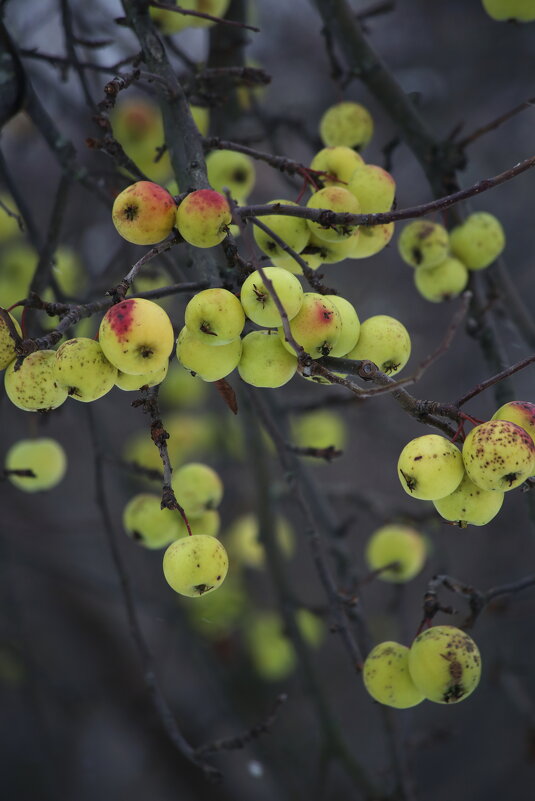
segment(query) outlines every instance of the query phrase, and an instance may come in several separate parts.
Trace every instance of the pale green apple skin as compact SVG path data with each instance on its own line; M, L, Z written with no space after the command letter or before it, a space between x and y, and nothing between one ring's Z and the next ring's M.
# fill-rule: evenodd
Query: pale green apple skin
M292 436L296 445L300 447L327 448L331 446L341 451L347 446L347 428L342 417L335 413L324 409L302 415L291 423Z
M426 560L426 549L425 540L419 532L409 526L392 524L381 527L373 533L367 543L365 551L365 558L369 568L373 571L381 570L377 577L381 580L396 583L405 583L419 574ZM394 562L398 563L398 567L385 570L380 569Z
M72 297L84 291L87 282L85 273L79 257L75 251L66 246L62 245L56 251L54 255L55 264L53 266L52 271L58 285L63 294L68 297Z
M296 656L292 643L284 634L284 624L279 615L273 612L262 612L257 614L250 620L245 632L245 641L254 667L258 675L266 681L279 681L292 673L296 665Z
M166 581L175 592L188 597L198 597L216 590L222 583L227 575L228 567L228 558L225 548L217 538L208 535L194 534L187 537L183 537L173 542L166 550L163 560L163 570Z
M180 234L189 244L199 248L211 248L221 243L227 235L228 227L232 221L232 216L228 202L225 196L212 189L200 189L190 193L182 200L176 212L176 224Z
M339 311L342 326L340 336L336 344L330 352L330 356L336 357L340 357L344 356L348 353L356 346L360 333L360 321L357 313L353 305L346 299L338 295L326 295Z
M0 301L3 308L8 308L27 296L30 284L38 262L38 252L26 243L15 240L3 249L0 270ZM13 309L13 315L20 316L20 309Z
M213 509L205 510L201 515L195 517L189 516L188 521L192 535L196 534L216 537L219 533L221 525L221 520L219 512ZM189 532L185 523L181 516L179 516L179 537L189 536Z
M279 327L282 323L281 316L271 295L268 290L260 273L256 271L247 277L242 286L240 294L240 300L246 315L258 325L266 327ZM299 280L289 272L278 267L264 267L263 272L268 280L272 283L273 289L281 302L290 321L299 311L303 300L303 290Z
M535 20L535 0L482 0L484 8L491 17L497 21L504 21L515 20L519 22L529 22Z
M338 263L348 258L353 258L353 253L356 247L360 237L360 227L353 231L352 235L341 241L335 242L328 242L318 237L311 231L310 239L307 248L317 250L317 255L319 259L319 265L323 263L328 264Z
M8 325L2 316L0 316L0 370L4 370L16 357L15 342L11 336ZM12 315L6 312L19 336L22 336L20 325Z
M492 420L473 428L465 439L462 453L466 471L473 482L484 490L505 492L514 489L535 473L535 444L529 433L514 423L503 420Z
M150 493L140 493L129 500L124 508L122 518L123 526L128 535L140 544L149 549L157 549L165 547L181 535L180 524L179 526L180 516L179 511L161 508L161 497Z
M276 234L293 250L299 254L307 245L310 233L306 219L284 215L265 215L259 219ZM256 243L261 250L272 259L287 256L284 250L266 233L254 225L253 230ZM299 204L283 199L270 200L268 205L285 205L295 206Z
M517 424L529 434L535 443L535 404L523 401L512 401L501 406L494 414L491 419L494 420L505 420Z
M320 121L319 129L320 137L325 146L345 146L359 150L365 147L372 138L374 126L372 117L365 107L357 103L349 101L345 101L329 107L323 115Z
M356 197L359 203L361 213L378 213L390 211L395 198L396 186L395 180L389 173L378 165L368 164L362 164L356 168L346 188Z
M367 226L361 225L359 228L359 235L355 240L353 249L351 250L350 257L356 259L368 258L382 251L390 242L394 233L394 223L388 223L372 226Z
M219 346L226 345L239 338L245 323L245 314L239 299L229 291L221 288L210 288L197 293L188 303L185 310L185 324L190 334L206 345L213 346Z
M326 186L347 186L355 170L360 166L364 164L362 157L356 151L349 147L341 146L324 148L315 155L310 165L310 169L313 170L326 173L327 174L318 178L318 184Z
M230 557L235 564L250 568L261 569L265 566L265 548L259 538L259 521L255 514L246 514L235 519L225 536L225 541ZM292 528L286 519L281 516L277 516L275 527L275 534L278 546L285 558L289 559L295 551L295 536Z
M456 227L450 233L450 245L453 254L464 263L469 270L479 270L488 267L503 252L505 245L505 234L502 226L497 218L487 212L477 212L469 216L462 225Z
M398 240L398 248L402 259L409 265L415 268L419 267L428 268L436 266L448 256L449 248L449 236L447 231L442 225L426 220L417 220L410 223L403 228Z
M173 198L167 190L155 183L147 181L139 181L126 188L115 199L112 210L112 219L117 231L125 240L138 245L150 245L158 243L167 238L175 225L176 209L176 204Z
M329 355L332 349L336 345L341 333L341 318L336 306L326 297L317 293L304 293L302 306L299 312L290 323L291 333L298 343L314 358ZM280 338L288 352L294 353L292 346L286 341L284 331L282 327L278 329Z
M99 343L107 359L119 370L130 375L143 375L161 370L167 362L174 345L174 334L172 324L166 312L157 304L149 300L138 298L130 298L112 306L107 312L100 324L99 333Z
M188 407L198 407L202 406L207 394L208 389L205 382L199 377L192 376L189 371L177 362L173 361L169 366L167 375L160 388L159 393L159 398L166 407L173 408L179 406L183 408Z
M206 160L207 175L210 186L216 191L222 193L225 189L229 190L232 196L241 202L248 197L255 184L255 168L252 159L244 154L227 150L214 150L207 155Z
M166 378L168 370L168 362L161 369L153 373L149 373L141 375L131 375L118 371L115 385L123 391L135 391L141 389L141 387L152 387L160 384Z
M438 513L446 520L457 523L461 528L468 525L483 526L490 522L498 513L503 505L504 493L496 490L492 491L484 490L473 483L466 474L458 487L452 494L433 502Z
M297 369L297 358L295 354L287 351L276 331L252 331L242 339L243 350L238 366L238 371L243 381L255 387L278 388L289 382L295 374Z
M303 271L301 265L289 254L282 254L284 255L272 259L273 265L279 268L282 268L295 275L302 275ZM321 254L319 252L307 253L306 249L299 254L304 262L307 264L310 269L315 270L321 266L322 262Z
M64 403L68 396L67 390L60 386L54 378L53 368L56 352L52 350L41 350L30 354L24 360L19 370L15 371L15 360L10 363L5 372L5 387L6 393L13 404L19 408L28 411L52 410Z
M329 210L329 211L356 214L360 213L360 205L355 195L343 187L335 186L329 186L314 193L310 198L307 204L307 208ZM336 225L329 227L325 227L318 223L308 220L307 222L311 232L318 238L328 242L337 243L348 239L356 230L355 225Z
M207 465L201 463L191 462L181 467L173 473L172 486L177 500L184 510L187 517L199 517L207 511L215 509L220 505L223 495L223 484L217 472Z
M430 434L413 439L403 448L398 461L398 476L405 491L414 498L434 501L445 497L455 491L461 482L465 473L462 455L456 446L440 435Z
M165 137L161 110L155 101L145 96L128 97L122 96L110 114L114 137L120 143L128 157L133 160L150 180L163 185L168 181L172 174L172 170L169 152L165 152L157 162L154 161L157 148L165 141ZM174 193L168 188L169 194L178 194L178 188Z
M421 267L416 268L414 272L414 281L416 288L422 297L431 302L438 303L458 297L466 287L469 277L468 270L460 260L454 257L448 257L434 267L429 268Z
M36 477L27 477L15 475L7 475L8 480L19 489L28 492L49 490L58 485L64 477L67 467L67 458L64 450L60 443L51 438L22 439L11 446L6 455L5 466L6 470L32 470Z
M92 402L107 394L113 387L117 379L117 369L105 356L99 343L92 339L80 337L65 341L57 350L53 368L53 372L56 382L66 390L69 396L75 400L83 402Z
M415 686L410 676L408 663L409 655L409 649L405 646L393 641L386 641L374 647L364 662L363 671L363 677L365 688L374 700L385 705L399 709L411 708L424 701L424 696Z
M475 643L469 635L454 626L445 625L431 627L417 636L411 646L408 659L410 675L414 684L425 698L436 703L447 704L457 703L468 697L478 686L481 674L481 656Z
M185 325L178 335L176 350L177 359L184 368L194 373L205 382L214 382L226 377L236 368L240 360L242 352L242 340L238 338L224 345L215 348L192 335Z
M411 353L411 340L408 331L400 321L387 315L376 315L366 320L361 324L359 338L356 345L347 355L347 359L360 360L366 359L374 362L382 372L393 375L401 371L408 361Z

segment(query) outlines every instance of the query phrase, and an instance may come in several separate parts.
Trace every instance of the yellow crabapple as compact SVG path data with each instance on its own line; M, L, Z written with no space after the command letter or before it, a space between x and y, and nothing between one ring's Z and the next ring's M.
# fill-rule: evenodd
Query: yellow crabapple
M442 302L457 297L465 288L468 282L469 275L466 267L460 260L454 257L449 256L434 267L417 267L414 272L414 283L420 295L430 302Z
M396 184L391 174L376 164L360 164L356 169L346 187L358 200L361 214L388 212L393 205L396 189Z
M197 293L188 303L185 310L185 325L191 335L206 345L213 346L221 346L226 345L239 338L245 323L245 316L243 308L237 297L228 290L221 288L210 288Z
M234 564L257 569L263 568L265 564L265 548L259 537L260 532L259 521L256 515L250 513L238 517L233 522L225 535L225 541L228 552ZM290 558L295 550L295 538L293 530L286 518L278 515L275 520L275 537L279 549L286 558Z
M409 265L416 268L421 267L426 268L435 266L441 262L449 255L449 236L447 230L441 225L428 220L415 220L403 228L398 240L398 248L402 259Z
M494 414L491 419L494 420L505 420L517 424L527 432L532 438L535 445L535 404L530 402L522 401L511 401L501 406Z
M481 657L478 649L471 637L461 630L451 625L434 626L424 631L415 638L409 651L409 670L412 681L425 698L436 703L449 704L456 703L468 697L477 687L481 674Z
M176 205L174 199L167 190L155 183L147 181L138 181L125 189L115 199L112 210L112 220L119 234L129 242L140 245L149 245L158 243L167 238L175 225Z
M161 384L167 376L168 368L168 362L162 368L155 372L139 375L131 375L118 371L115 385L124 391L136 391L146 386L151 387Z
M114 385L117 379L117 369L105 356L99 342L85 337L78 337L66 341L57 349L53 368L53 372L56 382L67 391L69 397L82 402L91 402L108 393Z
M281 239L293 250L299 254L307 245L310 234L306 219L280 214L264 215L258 219L263 223ZM257 226L254 226L253 231L256 243L261 250L272 259L279 258L287 255L284 250L272 237ZM299 204L283 199L269 201L269 205L277 206L282 205L296 206Z
M26 356L19 369L15 370L16 360L12 361L6 370L4 380L6 393L13 404L19 408L28 411L50 410L59 407L68 397L67 390L58 384L54 377L53 368L56 352L52 350L39 350Z
M327 146L345 146L359 150L366 146L372 137L373 133L373 120L367 109L359 103L349 101L345 101L329 107L320 119L319 131L322 142Z
M7 471L31 470L35 476L7 475L8 480L18 488L27 492L33 492L51 489L61 482L65 474L67 466L67 459L64 449L60 443L51 438L40 437L40 438L20 440L12 445L6 454L5 467Z
M412 707L424 701L424 695L414 684L409 672L409 649L405 646L393 641L386 641L375 646L366 658L363 668L363 677L365 688L374 700L385 705L399 709L404 709Z
M450 233L450 246L453 254L464 263L469 270L478 270L488 267L501 253L505 246L505 234L501 223L494 215L484 212L477 212L468 216L462 224L452 229Z
M226 197L212 189L200 189L190 193L182 200L176 212L176 224L180 234L189 244L199 248L208 248L213 247L221 243L227 234L228 227L232 220L230 208Z
M514 20L518 22L529 22L535 20L535 0L482 0L484 8L493 19L499 21L509 21Z
M237 371L244 382L253 386L275 388L282 386L290 381L297 369L297 358L295 353L287 351L276 331L263 330L250 332L242 339L242 352Z
M242 352L242 340L239 338L218 347L211 346L190 333L185 325L181 330L177 340L176 351L177 359L183 367L192 372L205 382L214 382L226 377L236 368L240 360Z
M132 375L144 375L150 372L160 371L167 363L174 344L174 334L172 324L167 314L158 304L146 299L138 298L130 298L113 305L106 313L99 327L99 342L106 358L122 372Z
M228 559L226 551L221 542L213 536L198 534L194 534L190 536L180 538L169 545L164 555L163 562L163 570L166 581L175 592L190 597L198 597L216 590L222 583L227 575L228 567Z
M355 195L346 188L339 186L328 186L312 194L307 204L307 208L314 209L320 209L340 213L358 214L360 210L360 205ZM345 225L339 224L328 226L309 220L307 222L310 229L316 237L327 242L337 243L351 237L355 232L356 228L354 224Z
M15 341L11 336L10 329L7 322L4 318L4 316L0 316L0 370L4 369L16 358ZM21 336L22 334L20 326L16 319L10 313L6 312L17 334Z
M161 497L151 493L140 493L131 498L123 509L122 520L124 528L128 535L145 547L151 549L156 549L164 547L179 537L181 533L180 526L180 515L178 511L165 508L161 509Z
M451 494L433 502L438 513L446 520L457 523L461 528L469 524L479 526L485 525L493 519L501 509L504 499L504 493L499 491L485 490L473 483L467 474L458 486Z
M403 369L409 359L411 351L411 341L409 333L403 324L396 319L387 315L375 315L361 323L359 338L355 347L347 354L346 358L356 360L369 360L375 363L382 372L393 375Z
M360 322L356 311L353 305L346 299L338 295L326 295L338 310L341 320L341 331L340 336L336 344L330 352L330 356L335 357L340 357L344 356L348 353L356 346L360 333Z
M535 445L531 435L518 425L504 420L491 420L475 427L470 431L463 444L462 454L467 473L472 481L484 490L505 492L515 488L535 473Z
M347 186L356 168L364 163L363 159L355 150L350 147L342 146L333 146L323 148L314 156L309 169L326 173L327 174L318 178L319 183L325 186L336 185Z
M223 192L226 188L230 191L232 197L241 202L248 196L254 187L255 179L255 167L252 159L245 154L228 150L214 150L209 153L206 158L207 175L210 186L218 192Z
M282 323L281 316L273 299L264 282L263 276L256 270L248 276L241 287L240 300L246 315L259 326L270 327L279 327ZM264 267L263 272L265 276L272 285L274 291L282 305L290 321L300 310L303 299L303 290L301 284L297 278L289 272L278 267Z
M217 508L221 502L223 495L223 484L217 472L207 465L201 463L191 462L181 467L173 473L172 486L177 500L184 510L187 517L198 517L208 510Z
M426 547L425 540L419 532L409 526L398 524L390 524L377 529L371 536L366 544L365 555L366 561L370 569L374 571L382 571L377 575L380 580L397 583L403 583L412 579L422 570L426 557ZM396 562L394 567L385 570L381 569Z
M290 322L291 333L299 345L303 347L305 351L315 358L328 355L336 344L341 332L341 319L338 310L329 298L318 293L303 293L303 301L299 312ZM278 329L280 338L286 348L290 353L294 353L292 346L286 341L283 327Z
M398 460L398 476L404 490L413 497L422 500L437 500L451 494L460 484L465 474L463 458L459 449L452 443L444 437L436 434L430 434L418 437L410 441L403 449Z
M360 234L355 239L349 257L356 259L366 258L375 255L385 248L391 241L394 231L394 223L387 223L371 226L360 225L358 230Z

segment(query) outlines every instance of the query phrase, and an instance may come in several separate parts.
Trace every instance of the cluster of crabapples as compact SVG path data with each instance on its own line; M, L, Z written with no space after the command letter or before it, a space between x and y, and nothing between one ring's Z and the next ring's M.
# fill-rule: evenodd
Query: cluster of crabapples
M403 228L398 240L398 247L401 257L405 263L414 268L414 282L417 290L428 301L439 302L457 297L467 287L470 271L478 271L491 265L502 252L505 246L505 235L502 225L496 217L486 212L476 212L468 216L464 221L449 232L441 224L427 220L417 220L410 223Z
M363 677L365 688L373 699L385 705L401 709L412 707L426 699L437 703L448 704L456 703L468 697L479 683L481 672L481 658L476 644L466 633L453 626L445 625L430 628L417 635L410 648L392 640L375 645L363 664ZM377 529L368 540L364 556L368 566L382 581L398 583L407 582L416 576L423 567L427 553L426 539L413 527L401 524L389 524Z
M443 436L431 434L412 439L403 449L398 460L398 476L405 491L414 498L433 502L436 509L443 518L464 527L469 524L480 526L487 524L497 515L504 501L504 493L519 486L535 473L535 403L514 401L505 404L496 411L491 420L475 426L466 437L461 450Z

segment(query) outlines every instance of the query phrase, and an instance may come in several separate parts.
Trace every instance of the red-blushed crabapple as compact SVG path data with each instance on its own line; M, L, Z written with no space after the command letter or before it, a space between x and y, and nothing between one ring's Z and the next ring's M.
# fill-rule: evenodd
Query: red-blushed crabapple
M213 247L221 243L227 234L227 230L232 220L232 216L228 202L224 195L212 189L201 189L189 193L182 201L178 207L176 214L176 225L182 237L190 244L199 248L208 248Z
M130 298L113 305L106 313L99 327L99 343L106 357L119 371L132 375L144 375L148 373L160 371L167 363L174 344L174 334L172 324L167 314L158 304L146 299L138 298Z
M112 220L119 234L129 242L140 245L149 245L158 243L165 239L171 232L175 224L176 214L176 204L173 197L167 190L155 183L147 181L139 181L126 188L115 199L112 210Z

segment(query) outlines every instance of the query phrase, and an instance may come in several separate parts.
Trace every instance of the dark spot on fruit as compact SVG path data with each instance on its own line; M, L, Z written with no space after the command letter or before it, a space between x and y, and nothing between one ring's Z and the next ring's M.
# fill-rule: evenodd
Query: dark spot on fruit
M153 354L153 350L147 347L144 347L140 348L140 355L144 358L150 358Z
M210 324L208 322L204 321L205 322L202 322L200 326L200 330L202 333L214 336L217 336L217 334L211 330Z
M240 183L244 183L247 179L247 173L245 169L241 168L236 168L232 175L232 179L236 182Z
M400 472L407 486L407 488L411 493L415 490L417 485L417 481L411 476L409 476L401 470L400 471Z
M193 587L194 591L200 595L201 595L214 588L213 587L212 585L202 584L200 584Z
M462 684L457 684L457 683L448 688L448 689L443 695L443 700L445 703L449 703L457 701L461 699L465 695L466 691Z
M133 540L139 542L143 541L143 537L142 537L141 533L136 530L135 530L131 532L131 536Z
M124 208L124 216L127 221L131 222L135 220L138 215L139 211L137 205L129 205Z
M422 455L414 457L414 461L418 461L422 459L424 457Z
M420 248L416 247L412 247L411 254L414 261L417 265L420 265L423 259L423 256Z

